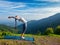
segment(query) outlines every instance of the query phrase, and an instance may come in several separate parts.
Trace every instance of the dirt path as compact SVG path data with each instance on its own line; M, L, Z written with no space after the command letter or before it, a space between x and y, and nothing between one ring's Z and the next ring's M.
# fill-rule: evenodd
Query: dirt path
M35 42L26 41L20 40L12 40L0 39L0 45L60 45L60 37L56 37L48 36L42 36L38 37L35 37Z
M54 37L50 36L52 37L48 36L44 37L44 36L39 37L41 38L36 39L36 43L39 45L60 45L60 37Z
M36 45L32 42L19 40L7 40L1 39L0 41L0 45Z

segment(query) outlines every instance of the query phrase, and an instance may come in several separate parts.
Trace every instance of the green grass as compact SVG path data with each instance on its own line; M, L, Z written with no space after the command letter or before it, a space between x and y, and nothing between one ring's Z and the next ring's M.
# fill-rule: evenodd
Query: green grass
M0 40L0 45L60 45L60 35L51 34L49 35L38 35L26 34L24 35L30 37L34 37L35 41L33 42L26 41L20 40L14 40L10 39L12 40L2 39L1 38L4 38L4 35L2 35L3 32L0 32ZM9 32L5 32L7 35L16 36L21 36L21 34L16 34Z
M49 35L39 35L41 36L37 35L27 34L25 34L25 36L34 37L35 41L33 42L26 41L20 40L10 40L4 39L0 39L0 45L60 45L60 35L51 34ZM13 36L20 36L22 34L10 34ZM3 36L2 35L2 37L3 37Z

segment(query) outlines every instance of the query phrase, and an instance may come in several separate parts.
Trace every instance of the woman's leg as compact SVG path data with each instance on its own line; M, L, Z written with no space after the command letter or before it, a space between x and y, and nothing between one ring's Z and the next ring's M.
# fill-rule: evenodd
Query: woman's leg
M26 31L27 27L27 23L24 23L23 26L23 31L21 35L23 38Z

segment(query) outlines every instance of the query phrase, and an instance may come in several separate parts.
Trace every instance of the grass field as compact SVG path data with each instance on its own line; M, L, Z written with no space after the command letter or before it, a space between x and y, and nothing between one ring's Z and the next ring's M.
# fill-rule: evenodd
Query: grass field
M21 40L10 40L4 39L0 39L0 45L60 45L60 35L50 35L46 36L46 35L37 36L37 35L25 34L25 36L27 36L34 37L35 41L33 42ZM16 34L15 33L15 35L16 35ZM19 34L18 35L19 37Z

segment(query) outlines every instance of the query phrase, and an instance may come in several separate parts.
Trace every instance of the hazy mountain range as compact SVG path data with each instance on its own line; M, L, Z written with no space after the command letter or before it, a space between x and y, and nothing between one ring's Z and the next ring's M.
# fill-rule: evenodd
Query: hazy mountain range
M46 18L39 20L32 20L26 23L28 24L28 25L26 33L30 33L35 34L39 32L43 32L42 33L47 29L45 28L51 27L55 28L56 26L60 25L60 13L58 13L54 15L47 18ZM22 24L18 26L17 27L19 31L17 32L20 33L22 32ZM5 27L8 27L4 25L3 27L7 28ZM11 30L13 28L9 29ZM1 25L0 27L1 29ZM13 31L14 30L12 30L12 31Z
M43 33L46 29L46 28L50 27L54 27L53 28L59 25L60 25L60 13L58 13L54 15L47 18L46 18L39 20L32 20L28 22L28 27L26 33L34 33L32 34L38 33L38 31L42 32ZM22 25L17 26L19 27L19 30Z

